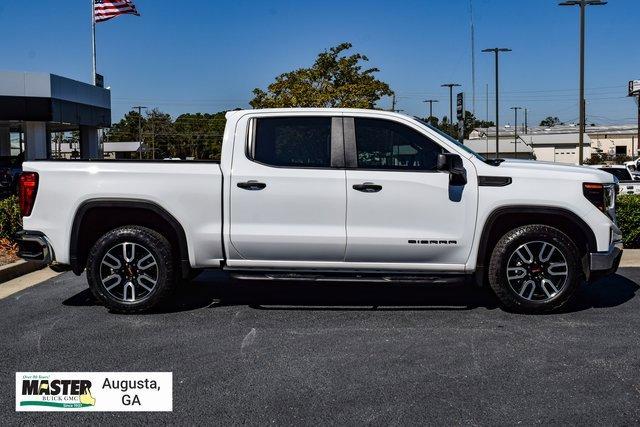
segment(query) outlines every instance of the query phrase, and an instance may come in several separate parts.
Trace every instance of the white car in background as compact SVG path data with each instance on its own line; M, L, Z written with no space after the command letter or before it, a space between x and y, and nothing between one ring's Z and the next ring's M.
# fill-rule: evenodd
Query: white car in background
M619 190L618 195L640 194L640 181L636 181L626 165L606 165L592 165L591 167L607 172L615 176L619 182Z
M626 162L624 164L627 169L630 173L632 177L632 179L636 181L640 181L640 168L638 167L640 162L640 158L638 159Z

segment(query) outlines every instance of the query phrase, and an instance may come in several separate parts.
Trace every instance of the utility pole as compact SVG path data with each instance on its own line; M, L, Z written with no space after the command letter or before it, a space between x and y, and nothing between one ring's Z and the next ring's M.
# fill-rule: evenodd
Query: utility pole
M579 131L579 164L583 165L583 147L586 122L585 81L584 77L585 59L585 12L587 6L595 6L606 5L608 1L596 0L569 0L558 3L561 6L580 6L580 65L579 78L580 82L579 109L580 116Z
M524 116L524 133L527 134L528 134L528 110L526 107L524 110L525 115Z
M495 98L496 102L496 120L495 124L496 130L496 159L499 158L499 52L511 52L512 50L508 48L489 48L487 49L483 49L482 52L495 54L495 82L496 94Z
M472 114L476 115L475 114L476 102L476 80L475 57L475 33L473 17L473 0L469 0L470 12L470 21L471 43L471 54L472 76Z
M486 140L486 150L485 154L488 155L489 151L489 134L488 136L489 130L489 85L487 82L486 87L486 96L485 100L486 104L486 111L485 109L486 117L486 134L485 132Z
M396 97L395 92L392 96L392 104L391 111L394 112L396 108Z
M142 144L143 146L142 139L142 117L141 113L142 109L146 109L148 107L142 106L134 106L133 109L137 109L138 111L138 134L140 145L140 147L139 158L142 159L142 148L143 150Z
M518 133L518 127L517 129L518 123L518 110L523 108L521 107L511 107L512 111L513 109L515 113L514 132L514 153L516 160L517 158L517 153Z
M635 92L632 92L633 86L633 82L630 82L630 86L629 90L630 90L629 96L634 96L637 104L637 127L638 125L637 133L637 137L634 142L634 138L632 136L632 153L631 155L632 159L637 155L637 151L640 151L640 91L636 90ZM639 149L636 151L636 147Z
M425 103L429 103L429 116L427 120L430 124L431 122L431 117L433 117L433 103L435 103L439 102L438 100L430 99L422 101Z
M447 84L442 84L441 87L449 87L450 109L449 122L451 127L453 128L453 88L455 87L459 87L462 85L455 83L445 83Z

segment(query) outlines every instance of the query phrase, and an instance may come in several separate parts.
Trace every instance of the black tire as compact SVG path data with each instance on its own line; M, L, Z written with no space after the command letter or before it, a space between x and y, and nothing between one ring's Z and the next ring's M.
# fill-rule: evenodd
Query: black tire
M170 244L165 237L153 230L138 226L125 226L113 230L102 236L91 249L87 263L87 279L91 290L95 297L109 309L119 313L140 313L159 307L174 292L176 281L174 275L174 262ZM124 252L122 257L117 256L121 247Z
M579 252L575 244L566 234L555 228L544 225L527 225L508 231L497 243L492 253L489 265L488 278L491 287L504 307L512 311L528 313L546 313L558 310L569 300L585 278L581 268ZM566 266L566 274L563 270L563 261ZM553 258L544 261L548 256Z

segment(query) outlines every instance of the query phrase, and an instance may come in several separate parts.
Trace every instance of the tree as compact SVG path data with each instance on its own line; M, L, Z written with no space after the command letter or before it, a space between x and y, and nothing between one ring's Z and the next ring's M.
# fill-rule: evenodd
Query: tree
M546 118L540 122L540 126L547 127L554 127L554 126L562 124L559 118L557 117L548 116L547 118Z
M189 114L183 114L177 118L174 125L176 132L180 137L182 142L181 151L185 157L191 157L201 159L218 159L220 155L221 146L224 129L226 123L225 112L220 112L213 114L203 113Z
M367 57L359 53L347 56L343 54L352 47L352 43L343 43L319 54L314 64L309 68L302 68L282 74L276 78L274 82L269 85L266 91L258 88L253 90L254 98L249 104L254 108L301 107L332 107L355 108L374 108L375 104L384 96L394 95L388 84L379 80L373 75L380 70L373 68L363 69L361 64L368 61Z
M465 111L464 128L464 138L467 139L472 131L477 128L485 128L494 126L494 122L488 121L478 120L475 115L468 111ZM431 124L434 123L433 119L435 119L435 126L439 128L439 129L457 139L459 138L459 127L458 123L450 124L447 116L443 116L442 122L438 123L437 118L432 118Z
M126 114L118 123L112 125L106 135L108 141L126 142L137 141L139 140L139 118L140 116L137 111L132 110ZM146 123L146 120L143 115L142 120L143 128Z
M225 111L212 114L206 113L188 113L180 115L173 121L170 115L161 111L156 108L146 113L141 119L143 140L144 158L151 159L176 158L219 159L223 132L226 124ZM115 142L138 141L139 135L138 120L139 116L136 111L132 111L127 114L106 133L106 140Z
M146 119L143 122L143 137L145 154L145 158L154 159L161 159L167 157L176 157L173 147L176 139L175 129L170 115L162 112L159 109L155 108L147 113Z

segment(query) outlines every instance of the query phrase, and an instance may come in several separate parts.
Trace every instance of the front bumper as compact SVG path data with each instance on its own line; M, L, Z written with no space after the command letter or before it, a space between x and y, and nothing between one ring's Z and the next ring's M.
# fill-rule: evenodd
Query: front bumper
M35 261L42 262L46 264L50 264L54 262L55 258L53 250L46 237L43 233L31 231L22 231L17 233L16 239L18 246L18 256L28 261Z
M600 252L590 253L590 281L615 273L619 266L623 251L623 243L620 241L612 243L607 252Z

